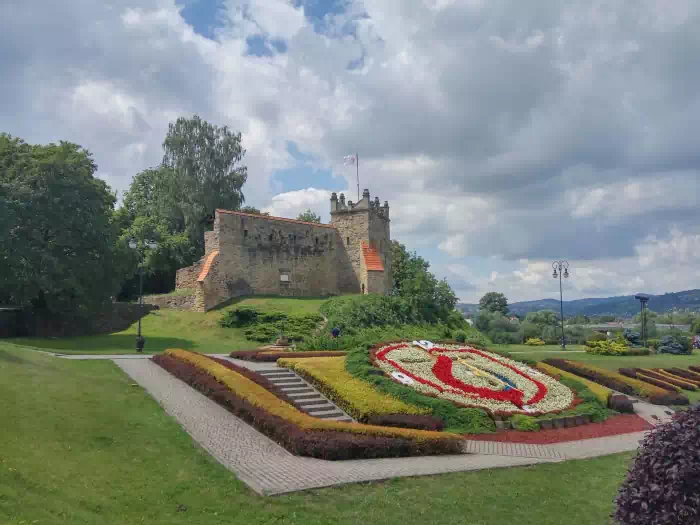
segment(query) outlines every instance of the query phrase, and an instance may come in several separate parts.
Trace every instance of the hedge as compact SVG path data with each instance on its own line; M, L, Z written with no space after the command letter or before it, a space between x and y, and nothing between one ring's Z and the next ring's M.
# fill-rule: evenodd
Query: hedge
M430 409L422 408L408 404L396 398L378 391L366 382L355 378L345 370L345 357L320 357L312 359L296 359L292 357L287 357L278 361L279 366L292 369L312 384L327 397L337 404L355 419L364 422L374 416L393 414L407 414L422 415L430 413Z
M672 384L676 385L683 389L691 391L696 391L697 389L696 385L691 381L676 376L661 369L656 369L652 371Z
M368 424L384 426L398 427L420 429L424 430L441 431L444 429L444 421L438 418L428 415L400 414L388 414L382 415L369 416Z
M155 362L245 420L295 454L330 459L366 458L432 454L449 454L462 452L462 438L453 434L377 426L318 419L301 412L255 382L231 368L203 355L183 350L166 350L165 354L152 358Z
M700 386L700 374L689 370L685 370L677 368L663 369L667 372L684 379L694 382L698 386Z
M562 359L551 358L544 360L545 363L601 384L619 392L644 398L654 404L665 405L675 404L684 405L690 404L688 398L680 394L668 392L660 387L611 371L579 362Z
M681 391L680 387L678 387L666 381L643 374L638 369L628 368L619 368L619 373L624 376L637 379L658 387L670 392L680 393Z
M536 368L557 379L561 377L565 377L584 384L596 397L604 406L608 406L609 400L613 393L611 389L599 384L566 371L554 367L545 363L539 362L541 363L537 363Z

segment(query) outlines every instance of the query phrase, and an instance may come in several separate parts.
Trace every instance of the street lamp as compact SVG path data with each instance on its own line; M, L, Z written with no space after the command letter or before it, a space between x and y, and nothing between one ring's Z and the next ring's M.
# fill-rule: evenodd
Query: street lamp
M144 241L139 242L133 239L129 241L129 248L136 249L139 256L139 303L141 311L139 314L138 323L138 329L136 341L136 346L137 352L142 352L145 345L145 340L142 336L141 323L141 317L143 306L143 265L144 253L146 249L154 249L157 247L157 243L153 241Z
M641 337L643 346L646 347L648 346L647 342L648 335L647 322L648 312L647 303L649 300L649 296L645 294L637 294L634 298L640 301L640 307Z
M561 343L562 349L566 349L564 327L563 301L562 278L568 278L569 274L568 269L570 264L565 259L560 261L555 261L552 263L553 271L553 279L559 278L560 286L560 301L561 323Z

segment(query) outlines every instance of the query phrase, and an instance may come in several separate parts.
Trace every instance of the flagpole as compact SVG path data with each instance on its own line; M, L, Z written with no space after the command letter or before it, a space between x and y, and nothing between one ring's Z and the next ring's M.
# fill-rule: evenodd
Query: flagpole
M359 155L356 151L356 167L357 187L357 201L358 203L360 199L359 196L359 190L360 186L359 181Z

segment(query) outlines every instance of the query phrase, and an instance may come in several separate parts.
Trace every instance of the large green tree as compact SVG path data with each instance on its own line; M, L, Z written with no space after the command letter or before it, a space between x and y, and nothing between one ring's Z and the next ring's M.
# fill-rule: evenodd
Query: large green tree
M175 215L183 222L184 230L197 245L203 245L203 233L217 208L238 209L244 201L242 187L247 179L247 168L240 164L245 153L241 143L241 134L232 132L228 127L213 125L196 115L191 118L180 117L174 123L170 123L168 132L163 143L164 154L162 166L167 169L163 176L157 178L157 191L165 200L167 208L176 211Z
M439 320L446 321L453 312L457 302L457 298L447 281L437 279L429 270L429 263L415 253L409 253L405 246L397 241L392 241L392 270L393 288L392 293L405 299L410 308L419 314L422 319L433 322Z
M301 213L297 216L297 220L308 222L317 223L321 223L321 217L315 213L311 209L307 209L305 212Z
M67 142L45 145L31 145L5 134L0 134L0 233L2 237L0 252L3 278L0 301L47 309L52 312L88 313L90 309L108 300L117 290L127 264L125 252L116 244L118 231L113 221L114 195L104 181L93 176L97 167L88 151L75 144Z
M491 312L499 312L504 315L508 313L508 303L504 294L496 292L488 292L480 299L479 304L480 309Z

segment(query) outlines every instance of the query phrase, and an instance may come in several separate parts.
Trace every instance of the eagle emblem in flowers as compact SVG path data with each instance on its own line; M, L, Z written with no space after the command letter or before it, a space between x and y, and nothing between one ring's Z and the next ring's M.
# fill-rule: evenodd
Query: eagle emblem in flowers
M524 364L493 353L466 346L433 344L427 341L415 341L411 343L388 344L374 351L374 363L395 381L428 395L449 400L461 405L486 409L492 413L509 414L518 413L539 414L568 409L574 401L574 395L571 390L551 377Z

